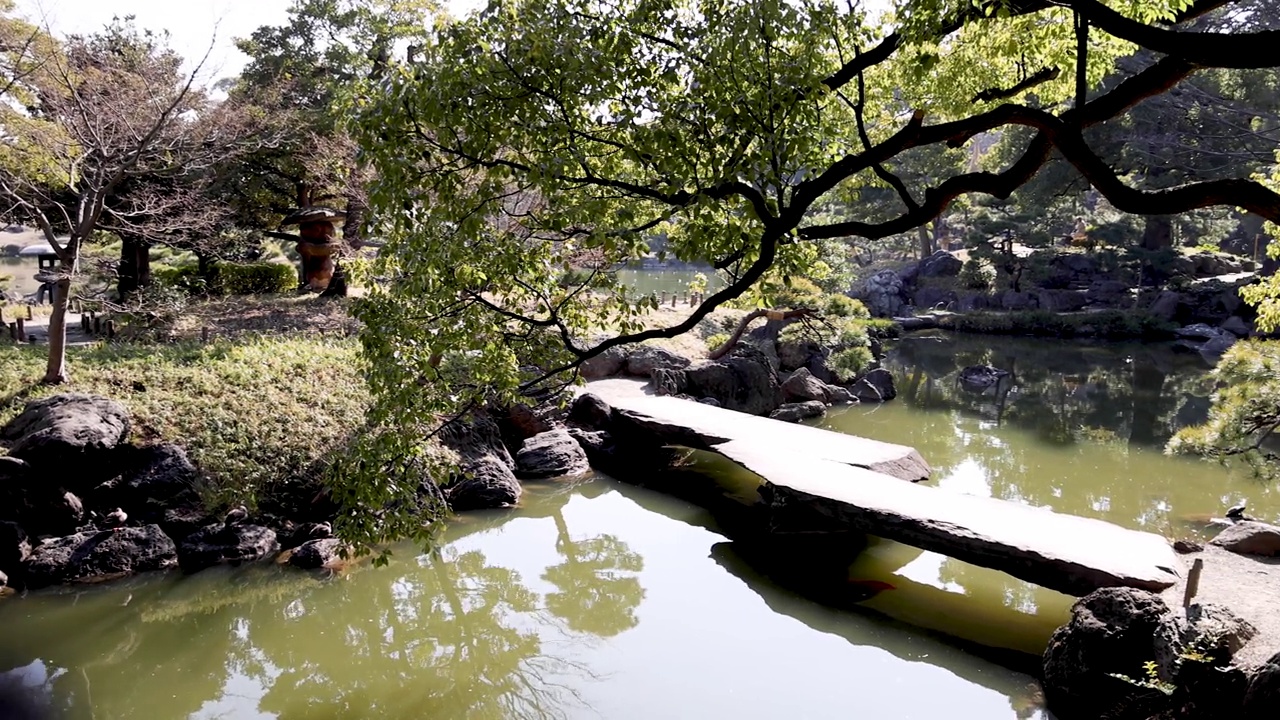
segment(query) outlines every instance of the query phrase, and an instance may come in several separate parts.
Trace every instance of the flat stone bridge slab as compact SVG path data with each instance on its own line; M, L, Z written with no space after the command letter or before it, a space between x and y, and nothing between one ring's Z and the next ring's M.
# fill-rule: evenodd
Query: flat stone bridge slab
M811 427L757 417L681 399L648 395L643 381L613 379L589 383L585 391L597 395L623 417L669 443L707 449L724 455L762 478L774 504L799 505L872 534L1004 572L1027 581L1076 596L1104 587L1127 586L1159 592L1178 583L1181 564L1168 541L1160 535L1126 529L1115 524L998 499L964 494L914 482L928 477L928 467L914 449Z

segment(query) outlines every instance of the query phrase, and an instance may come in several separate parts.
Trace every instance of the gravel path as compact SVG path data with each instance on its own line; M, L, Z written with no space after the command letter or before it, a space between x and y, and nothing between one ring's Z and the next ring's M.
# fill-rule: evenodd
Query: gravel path
M1240 555L1206 544L1204 551L1183 556L1182 581L1162 594L1170 607L1181 607L1185 591L1186 577L1195 558L1204 559L1204 567L1194 602L1213 603L1225 606L1253 625L1259 633L1234 658L1241 667L1250 668L1260 665L1280 650L1280 559Z

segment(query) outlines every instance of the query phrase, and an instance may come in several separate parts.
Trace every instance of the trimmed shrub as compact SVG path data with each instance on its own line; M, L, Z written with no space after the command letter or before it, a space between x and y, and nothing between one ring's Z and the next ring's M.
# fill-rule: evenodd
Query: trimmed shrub
M994 269L987 261L977 258L970 258L963 265L957 277L957 282L963 287L976 290L990 291L994 286L996 278L996 273Z
M866 324L857 320L850 320L842 326L838 339L839 345L847 347L869 347L870 340Z
M829 358L829 365L837 374L842 382L849 382L853 380L871 366L874 361L873 355L870 349L864 346L847 347L835 353Z
M282 263L264 262L242 264L221 262L213 265L209 277L203 277L195 266L157 269L152 274L154 280L176 287L192 295L233 295L280 294L292 292L298 287L298 273L294 266Z
M837 318L869 318L869 312L863 303L855 299L842 294L830 294L824 299L822 309L825 315Z

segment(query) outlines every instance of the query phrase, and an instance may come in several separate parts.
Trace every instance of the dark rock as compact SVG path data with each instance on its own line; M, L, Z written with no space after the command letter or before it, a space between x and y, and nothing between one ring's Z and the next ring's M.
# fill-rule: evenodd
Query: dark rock
M179 563L184 572L192 573L221 564L236 564L257 561L273 555L279 548L276 532L263 526L245 524L228 526L221 523L217 523L205 527L185 538L179 546L178 553Z
M824 403L828 401L827 384L815 378L808 369L802 367L790 374L781 386L786 402L791 403L810 401L819 401Z
M784 404L769 414L768 418L789 422L798 422L802 420L822 416L827 408L824 402L815 400L810 401Z
M607 429L611 416L612 411L608 404L597 396L590 393L584 393L575 399L570 407L569 414L569 420L588 428Z
M1130 288L1127 283L1110 280L1098 280L1091 284L1085 293L1085 299L1088 304L1112 308L1131 305Z
M864 303L871 315L878 317L892 317L902 315L902 310L906 303L903 295L904 283L898 273L892 270L884 270L868 278L860 289L852 295Z
M1224 606L1209 603L1201 604L1197 603L1189 606L1186 611L1187 626L1183 633L1182 642L1185 646L1193 646L1202 653L1211 655L1224 663L1232 658L1257 632L1256 628Z
M517 471L521 477L536 479L557 477L582 474L589 471L589 462L583 450L569 433L563 429L557 429L539 434L525 441L523 446L515 456Z
M511 507L518 503L522 493L522 489L511 468L494 456L485 456L468 462L464 467L463 473L441 490L450 508L456 512Z
M959 295L957 300L956 311L964 313L987 309L993 306L992 299L986 294L971 292L966 292ZM998 306L998 300L994 305Z
M155 503L163 506L184 495L190 496L186 505L193 504L196 485L199 474L182 447L171 444L161 444L138 449L129 469L115 481L115 489L120 498L115 504L125 506Z
M1280 706L1280 653L1277 653L1255 671L1250 679L1243 702L1241 720L1274 720L1277 716L1277 710Z
M1239 667L1192 656L1183 658L1177 674L1176 686L1171 699L1174 709L1169 717L1181 719L1185 718L1199 720L1240 720L1244 699L1249 683L1249 676Z
M1157 594L1129 588L1106 588L1091 593L1074 604L1070 621L1053 633L1043 659L1043 686L1050 710L1061 720L1112 718L1116 720L1145 720L1166 708L1171 701L1163 693L1147 691L1114 676L1119 675L1138 681L1147 681L1146 662L1155 662L1160 681L1172 682L1184 626Z
M1204 323L1195 323L1175 330L1175 336L1180 339L1199 341L1207 341L1221 336L1225 333L1217 328L1212 327Z
M685 370L686 390L695 396L712 398L720 402L722 408L758 415L767 414L780 404L781 390L777 375L772 366L762 352L750 345L737 347L727 356L715 361L700 363Z
M159 524L167 535L179 542L199 530L211 524L216 520L201 508L195 507L177 507L163 510Z
M1172 321L1178 316L1180 307L1185 303L1184 297L1179 293L1172 291L1162 291L1155 299L1148 309L1148 313L1154 317L1166 321Z
M1233 334L1224 333L1205 342L1199 347L1199 352L1204 358L1212 363L1216 362L1223 354L1235 344L1238 340Z
M841 405L854 404L859 402L858 398L847 388L833 385L827 385L826 388L828 396L828 403L834 405Z
M1002 380L1010 376L1010 372L988 365L979 365L962 368L957 377L957 382L963 390L970 393L979 394L985 394L998 388Z
M1013 311L1029 310L1037 308L1037 297L1028 292L1020 292L1012 290L1007 290L1001 295L1000 304L1003 309Z
M690 359L663 348L648 346L641 346L626 357L625 373L635 377L649 378L655 369L674 370L686 368L691 364Z
M281 545L283 549L295 548L310 541L333 538L332 524L327 522L322 523L306 522L290 528L288 533L284 535L277 533L281 540Z
M344 544L336 538L310 540L295 548L290 555L288 561L291 566L306 570L325 569L333 569L342 565L343 561L341 554Z
M130 428L127 410L117 402L101 397L82 394L64 394L28 402L22 413L0 429L0 441L8 442L10 455L27 461L38 469L45 465L58 468L61 483L70 490L79 492L97 485L101 477L112 475L109 453L127 438Z
M1181 554L1189 554L1202 552L1204 548L1202 544L1198 542L1181 539L1173 542L1173 547L1175 551Z
M1248 322L1238 316L1233 315L1221 323L1220 329L1227 331L1239 338L1247 338L1252 334L1252 330Z
M851 385L849 389L853 396L860 402L872 403L889 401L896 397L896 390L892 374L883 368L875 368L865 374Z
M918 277L953 277L959 274L963 266L962 261L946 250L938 250L932 255L922 260L918 265Z
M12 577L17 577L23 564L29 559L32 549L26 532L16 522L0 522L0 570Z
M621 375L625 368L629 349L621 346L609 348L602 353L583 362L579 369L580 373L585 380L594 380Z
M523 441L540 433L550 430L556 426L555 417L558 409L552 404L535 407L525 403L515 403L505 409L500 425L504 440L512 446L517 446Z
M922 310L943 310L954 309L958 297L955 292L944 288L932 287L922 287L917 290L912 298L916 307Z
M1037 304L1040 309L1055 312L1075 312L1080 310L1086 305L1087 299L1085 294L1076 290L1056 289L1044 289L1036 292Z
M135 573L173 568L178 562L173 541L156 524L112 530L79 533L45 542L34 548L26 567L26 583L32 588L71 582L90 582L111 579Z
M1271 557L1280 556L1280 527L1254 521L1242 521L1232 525L1211 540L1212 544L1238 554Z

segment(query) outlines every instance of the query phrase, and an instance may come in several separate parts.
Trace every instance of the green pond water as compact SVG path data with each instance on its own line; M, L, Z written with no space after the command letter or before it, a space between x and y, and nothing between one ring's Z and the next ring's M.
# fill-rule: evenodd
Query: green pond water
M1066 616L1071 599L994 572L876 539L857 557L837 538L763 541L744 524L756 491L753 477L714 457L695 453L686 469L645 478L643 487L599 477L573 483L530 484L519 510L468 515L451 522L434 554L401 546L387 568L361 564L330 578L269 566L212 570L188 577L169 575L0 600L0 686L24 688L60 718L922 718L1044 718L1031 676L1018 672ZM1200 362L1157 347L1101 347L992 339L913 338L899 342L890 359L902 396L890 404L832 412L821 425L918 447L934 468L934 483L955 491L993 495L1178 536L1195 534L1208 516L1246 495L1255 516L1280 518L1280 497L1241 473L1159 452L1172 429L1203 414L1209 387ZM986 361L1014 372L1016 382L1008 392L987 396L965 394L953 381L959 366ZM868 599L859 590L871 579L893 586Z
M0 257L0 276L8 276L7 289L20 293L24 295L34 293L40 285L33 277L38 269L38 260L34 257Z

